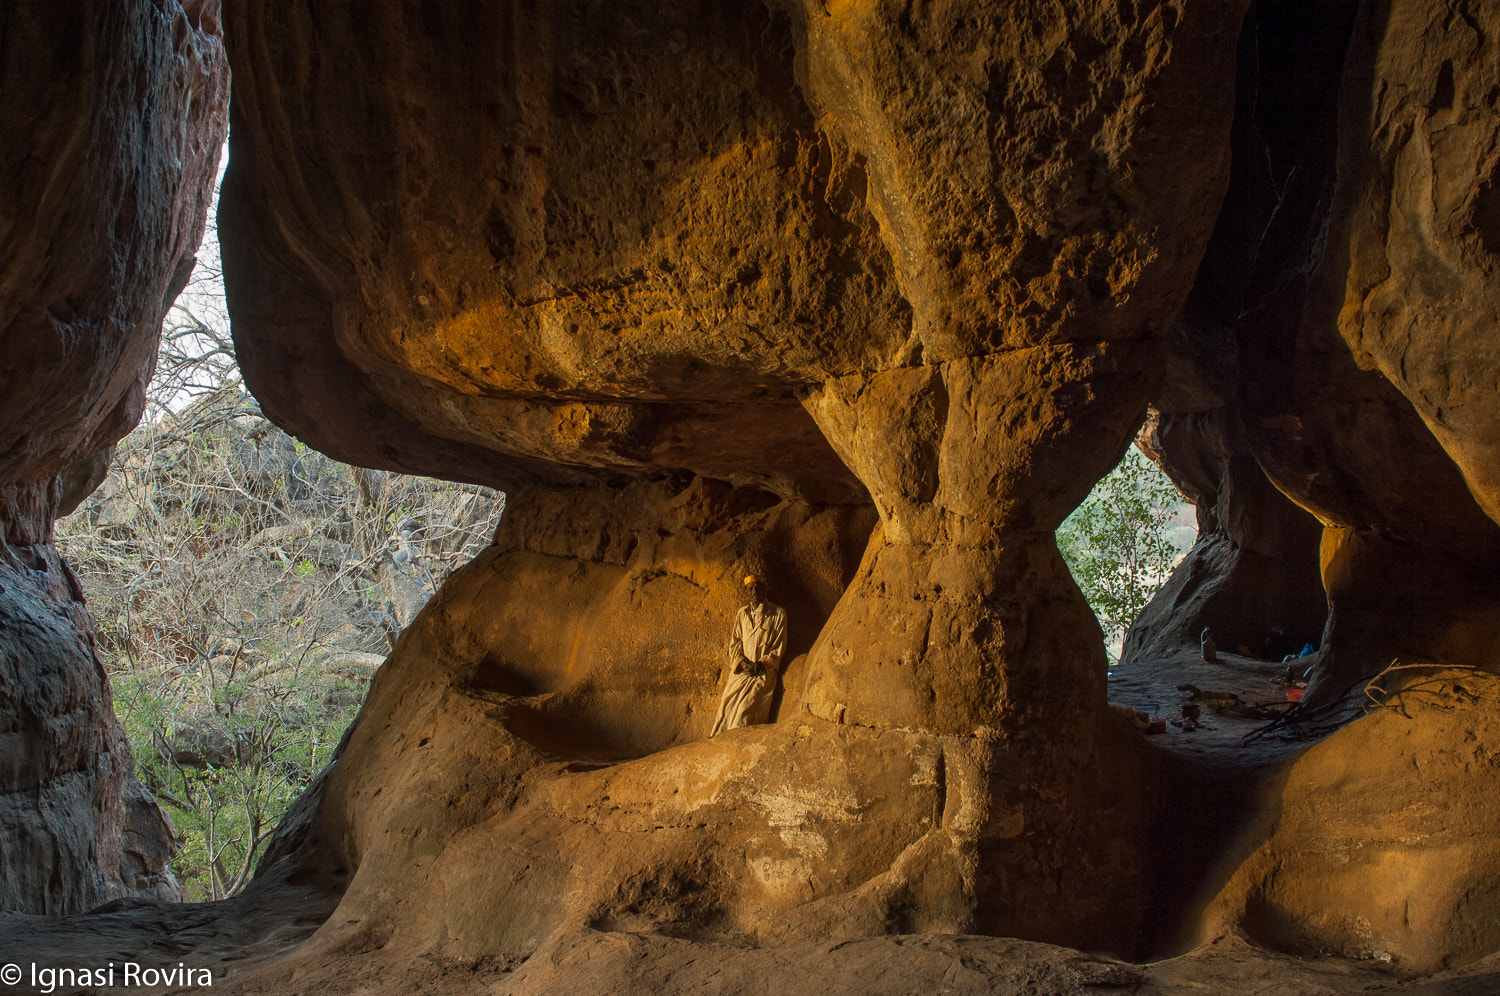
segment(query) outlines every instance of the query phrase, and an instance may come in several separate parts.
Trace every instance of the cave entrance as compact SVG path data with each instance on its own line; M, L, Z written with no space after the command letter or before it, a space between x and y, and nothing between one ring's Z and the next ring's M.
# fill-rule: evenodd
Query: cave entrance
M1293 705L1315 653L1320 640L1324 606L1316 556L1317 522L1285 501L1251 462L1225 467L1216 481L1190 480L1191 500L1148 452L1154 436L1142 434L1147 449L1134 445L1057 530L1058 548L1100 623L1108 660L1107 694L1113 721L1132 725L1142 737L1148 775L1143 791L1153 812L1150 946L1157 958L1179 953L1189 947L1202 903L1219 888L1216 871L1239 835L1274 809L1281 766L1328 730L1270 732Z
M1056 531L1059 550L1099 622L1109 668L1109 699L1137 714L1133 719L1149 734L1218 733L1224 736L1198 736L1193 743L1237 740L1278 716L1299 697L1320 640L1323 606L1315 556L1306 556L1302 590L1286 591L1284 572L1267 568L1285 557L1251 529L1254 515L1226 514L1224 495L1207 488L1189 498L1142 445L1133 445ZM1302 603L1309 602L1309 611L1289 611Z
M488 545L505 498L493 489L353 467L317 453L270 422L244 386L232 343L216 227L217 188L193 274L166 318L142 423L116 445L92 492L82 492L56 523L56 544L76 573L97 625L98 653L111 679L113 708L131 745L134 773L171 817L181 837L158 897L194 901L223 899L245 887L287 807L330 761L394 640L445 578Z

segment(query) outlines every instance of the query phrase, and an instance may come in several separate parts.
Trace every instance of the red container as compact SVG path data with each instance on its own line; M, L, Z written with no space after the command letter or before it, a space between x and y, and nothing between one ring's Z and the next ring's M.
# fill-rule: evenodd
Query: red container
M1292 688L1287 690L1286 695L1288 701L1295 703L1300 701L1304 693L1305 689L1299 688Z

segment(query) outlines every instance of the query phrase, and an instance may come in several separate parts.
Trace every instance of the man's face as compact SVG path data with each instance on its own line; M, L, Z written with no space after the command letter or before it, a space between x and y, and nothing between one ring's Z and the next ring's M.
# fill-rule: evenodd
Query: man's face
M746 586L747 600L747 604L754 605L760 604L764 602L766 598L766 587L764 582L752 582Z

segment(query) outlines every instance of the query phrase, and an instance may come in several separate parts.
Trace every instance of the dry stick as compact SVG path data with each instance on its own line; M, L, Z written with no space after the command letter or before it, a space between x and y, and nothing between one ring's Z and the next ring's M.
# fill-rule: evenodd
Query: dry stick
M1346 700L1363 679L1360 679L1347 687L1330 701L1320 706L1310 706L1300 701L1295 703L1274 720L1245 734L1241 739L1243 746L1282 727L1297 727L1323 717L1346 705ZM1328 726L1328 730L1335 729L1346 721L1339 721ZM1311 732L1318 735L1327 731L1319 729Z
M1358 680L1346 687L1338 696L1321 706L1308 708L1299 701L1275 720L1264 726L1256 728L1242 738L1242 743L1248 743L1284 726L1301 725L1323 717L1347 705L1351 693L1364 682L1362 693L1380 708L1391 708L1375 698L1370 689L1389 694L1375 683L1393 671L1424 668L1452 668L1478 671L1474 665L1427 663L1401 664L1398 658L1372 678ZM1348 718L1307 732L1311 735L1320 735L1338 728L1348 722ZM1365 715L1369 715L1370 707L1361 703Z
M1436 663L1428 662L1408 664L1399 664L1399 657L1369 681L1364 688L1364 693L1378 709L1395 709L1379 699L1371 692L1372 688L1388 697L1392 694L1376 684L1387 674L1395 671L1427 668L1477 670L1476 665ZM1369 714L1371 708L1365 705L1365 714Z

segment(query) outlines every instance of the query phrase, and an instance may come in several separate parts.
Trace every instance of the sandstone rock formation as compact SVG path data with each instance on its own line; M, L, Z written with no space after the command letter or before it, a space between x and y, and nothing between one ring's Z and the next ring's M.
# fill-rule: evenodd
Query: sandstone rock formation
M393 4L359 14L249 3L230 5L226 32L237 77L230 164L220 214L236 340L248 381L274 419L335 456L501 485L514 491L495 549L444 588L384 668L296 858L338 864L353 876L326 945L376 937L391 951L528 952L562 922L618 922L777 940L900 929L981 930L1130 951L1141 943L1141 810L1127 737L1105 712L1098 631L1055 549L1050 532L1128 445L1157 381L1162 335L1186 294L1225 184L1231 85L1210 71L1233 51L1238 6L1035 9L1004 3L910 14L882 5L763 5L749 1L438 11ZM801 632L775 724L704 742L735 577L761 562Z
M1311 618L1321 606L1304 578L1318 563L1329 611L1312 695L1328 699L1401 657L1492 667L1500 646L1500 534L1477 454L1496 433L1488 402L1495 394L1495 362L1476 331L1494 310L1484 236L1485 180L1494 155L1478 133L1497 124L1480 62L1488 14L1450 17L1419 4L1313 5L1266 3L1253 8L1243 35L1233 178L1193 294L1175 329L1159 436L1164 467L1199 493L1217 476L1213 495L1266 492L1262 474L1324 527L1315 552L1307 524L1269 494L1241 504L1256 511L1224 555L1219 530L1208 532L1133 641L1138 653L1193 631L1181 621L1165 626L1184 590L1203 584L1237 590L1247 556L1270 557L1281 603L1258 621L1262 630ZM1205 468L1206 454L1216 454L1224 469ZM1224 627L1234 633L1244 622L1231 616ZM1238 612L1259 599L1241 597Z
M112 712L108 682L94 649L93 627L75 578L50 545L53 518L64 493L76 503L81 487L59 484L59 475L97 482L97 459L139 419L164 311L187 281L203 226L226 124L227 62L218 29L216 2L11 4L0 15L0 89L6 96L0 115L0 343L0 576L0 725L6 732L0 788L0 907L71 914L125 892L176 894L166 863L172 829L131 775L129 747Z
M1210 909L1208 924L1225 915L1237 920L1261 944L1299 953L1326 951L1354 958L1395 957L1407 973L1424 974L1493 953L1500 843L1495 834L1497 798L1493 792L1475 790L1477 781L1489 780L1500 757L1500 729L1494 716L1500 681L1493 675L1469 670L1414 667L1381 678L1380 706L1311 749L1291 766L1277 800L1267 808L1264 841L1238 869Z
M431 473L507 489L508 506L494 545L447 583L397 643L337 761L295 807L262 864L259 896L313 888L338 910L264 981L286 991L367 955L380 964L529 965L516 987L554 985L614 938L631 951L738 950L903 933L988 933L1144 956L1209 902L1206 930L1274 946L1392 954L1395 971L1426 971L1500 950L1489 891L1489 679L1458 670L1427 724L1384 712L1357 721L1286 770L1257 768L1268 790L1237 851L1193 855L1192 880L1172 883L1168 803L1210 813L1171 754L1150 748L1107 708L1099 632L1054 546L1052 532L1158 408L1153 450L1200 505L1201 545L1130 640L1133 654L1161 653L1211 619L1231 646L1273 625L1323 631L1312 707L1404 656L1493 669L1500 616L1491 303L1496 4L1436 10L1415 0L911 5L753 0L469 5L232 0L224 31L235 73L234 129L220 221L236 340L248 381L272 418L321 450L366 466ZM763 572L793 623L774 723L706 740L739 576ZM1424 844L1380 800L1383 785L1465 802L1462 824ZM1319 856L1376 854L1402 875L1419 868L1437 898L1402 920L1415 888L1385 889ZM1412 784L1411 758L1442 766L1438 783Z
M1258 656L1270 645L1273 659L1320 642L1327 610L1317 556L1322 529L1316 520L1275 489L1251 454L1232 396L1182 397L1169 388L1156 403L1164 408L1142 443L1197 505L1199 534L1191 551L1129 629L1121 656L1125 663L1163 658L1180 649L1198 647L1202 630L1208 627L1227 650L1245 647Z

